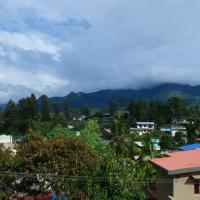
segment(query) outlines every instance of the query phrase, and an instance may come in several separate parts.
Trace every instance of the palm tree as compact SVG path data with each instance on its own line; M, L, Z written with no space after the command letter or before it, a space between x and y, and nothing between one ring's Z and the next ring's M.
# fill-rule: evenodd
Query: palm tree
M160 153L154 149L154 142L151 140L153 139L151 134L147 134L143 136L141 140L143 144L143 146L141 150L140 161L147 161L153 158L160 156Z
M113 149L115 153L118 157L122 156L129 157L139 153L139 148L136 146L129 133L127 126L122 117L118 116L111 122L111 130L113 134L113 136L110 143L111 148Z

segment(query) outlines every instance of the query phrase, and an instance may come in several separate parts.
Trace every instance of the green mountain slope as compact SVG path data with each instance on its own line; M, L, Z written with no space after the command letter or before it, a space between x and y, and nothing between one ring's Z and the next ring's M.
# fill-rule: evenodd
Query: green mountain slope
M177 84L164 84L148 89L133 90L131 89L107 90L103 90L95 92L89 93L75 93L73 92L68 95L64 97L54 97L50 98L51 103L59 102L63 105L66 100L68 101L71 107L75 108L79 108L83 106L83 105L87 105L93 108L102 108L107 107L109 101L117 101L120 99L133 100L142 99L147 100L153 98L158 100L163 101L167 100L170 96L179 96L189 102L194 103L200 104L200 86L193 86Z

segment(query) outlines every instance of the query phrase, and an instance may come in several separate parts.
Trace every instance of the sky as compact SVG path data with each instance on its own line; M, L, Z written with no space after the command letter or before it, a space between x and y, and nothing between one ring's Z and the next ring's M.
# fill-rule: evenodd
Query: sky
M128 88L137 89L148 87L163 83L177 83L195 85L200 84L200 11L200 0L169 0L165 1L157 0L62 0L0 0L0 102L5 102L11 98L15 100L34 93L38 96L45 94L49 96L64 96L71 92L90 92L105 89L124 89Z

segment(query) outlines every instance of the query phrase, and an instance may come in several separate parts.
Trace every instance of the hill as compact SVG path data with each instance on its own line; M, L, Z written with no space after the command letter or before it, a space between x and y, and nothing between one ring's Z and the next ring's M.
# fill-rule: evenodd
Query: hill
M196 86L185 85L177 84L161 84L163 85L156 86L149 89L143 89L137 90L129 89L109 90L111 89L88 93L82 93L84 92L76 93L72 92L68 95L64 97L54 97L50 98L50 103L60 102L62 106L66 100L67 100L71 107L75 108L79 108L85 105L87 105L93 108L103 108L107 106L110 100L111 101L117 101L120 99L133 100L142 99L147 100L153 98L158 100L163 101L167 100L170 96L179 96L189 102L194 103L200 104L200 85ZM40 103L40 98L39 101Z

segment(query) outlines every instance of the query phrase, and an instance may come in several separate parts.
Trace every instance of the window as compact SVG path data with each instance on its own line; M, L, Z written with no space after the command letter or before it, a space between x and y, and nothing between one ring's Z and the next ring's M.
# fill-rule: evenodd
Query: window
M195 180L194 185L194 190L195 194L200 194L200 180Z

